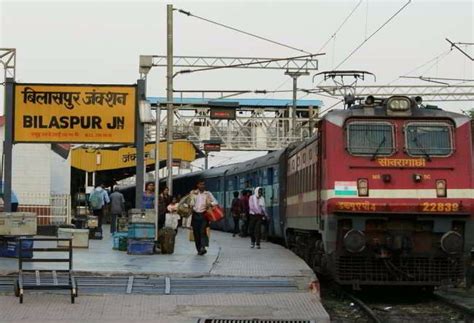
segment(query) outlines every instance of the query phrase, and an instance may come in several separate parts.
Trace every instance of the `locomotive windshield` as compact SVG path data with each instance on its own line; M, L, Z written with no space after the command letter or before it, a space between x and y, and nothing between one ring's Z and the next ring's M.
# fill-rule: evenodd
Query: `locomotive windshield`
M409 124L406 128L406 137L407 151L409 155L418 156L446 156L451 154L453 150L450 126L446 124Z
M376 156L390 155L394 152L393 130L394 126L388 123L374 122L350 122L347 127L347 148L348 152L354 155L366 155L375 157Z

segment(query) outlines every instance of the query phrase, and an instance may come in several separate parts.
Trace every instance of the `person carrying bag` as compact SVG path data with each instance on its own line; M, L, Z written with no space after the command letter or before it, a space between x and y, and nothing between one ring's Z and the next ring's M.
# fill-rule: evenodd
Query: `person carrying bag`
M209 225L209 219L218 217L222 210L217 207L218 203L211 192L205 190L205 180L199 180L196 185L196 189L190 192L190 204L192 207L192 218L191 225L193 230L194 240L198 255L203 255L207 253L206 247L209 247L209 239L206 231ZM212 211L208 214L205 214L209 211Z

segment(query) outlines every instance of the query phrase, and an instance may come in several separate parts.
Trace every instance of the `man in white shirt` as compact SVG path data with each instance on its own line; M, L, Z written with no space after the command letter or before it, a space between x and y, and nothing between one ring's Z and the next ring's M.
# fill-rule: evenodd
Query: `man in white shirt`
M261 187L256 187L254 195L250 196L249 203L249 212L250 216L249 225L249 231L251 238L251 248L257 247L257 249L260 249L261 229L262 222L264 219L267 220L269 219L268 215L266 211L265 200L263 196L263 191Z
M193 230L195 245L199 256L207 253L206 248L209 244L209 241L206 230L209 224L207 219L205 217L205 212L211 207L218 204L211 192L205 190L205 181L200 179L197 183L196 190L191 191L193 198L193 212L191 224Z

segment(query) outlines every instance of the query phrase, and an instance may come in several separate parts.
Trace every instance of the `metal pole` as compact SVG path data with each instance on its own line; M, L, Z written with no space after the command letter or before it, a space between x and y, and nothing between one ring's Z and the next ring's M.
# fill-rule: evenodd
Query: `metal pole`
M292 76L293 82L293 99L292 108L290 108L290 115L289 115L291 119L290 120L290 134L294 136L296 135L295 132L296 117L297 97L297 76Z
M209 155L206 151L205 154L205 170L209 169L208 168L208 157Z
M13 109L14 87L15 82L13 78L5 78L5 130L4 153L5 157L4 166L5 173L3 186L4 192L4 212L11 212L12 190L12 175L13 131Z
M168 171L167 182L167 187L168 185L170 195L173 195L172 171L173 153L173 83L173 5L168 3L167 8L167 103L167 167Z
M155 191L155 241L159 240L158 239L158 227L159 205L159 181L160 159L160 128L161 122L160 118L161 112L160 106L161 105L157 104L156 112L155 133Z
M303 75L309 75L309 71L286 71L285 74L286 75L290 76L293 80L293 100L292 105L289 109L289 134L294 136L295 138L296 134L295 128L296 126L296 120L297 98L297 78Z
M136 178L135 201L135 208L141 209L143 205L144 179L145 173L144 157L145 139L144 126L140 119L138 108L138 104L140 100L146 100L146 79L137 80L137 96L136 119L136 140L135 144L136 148Z

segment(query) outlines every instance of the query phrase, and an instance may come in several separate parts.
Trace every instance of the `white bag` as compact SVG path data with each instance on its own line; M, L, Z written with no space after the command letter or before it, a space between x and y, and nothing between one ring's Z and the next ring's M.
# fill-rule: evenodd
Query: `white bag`
M173 229L177 229L178 225L178 220L179 222L180 216L176 213L166 213L165 223L165 227L168 227Z

